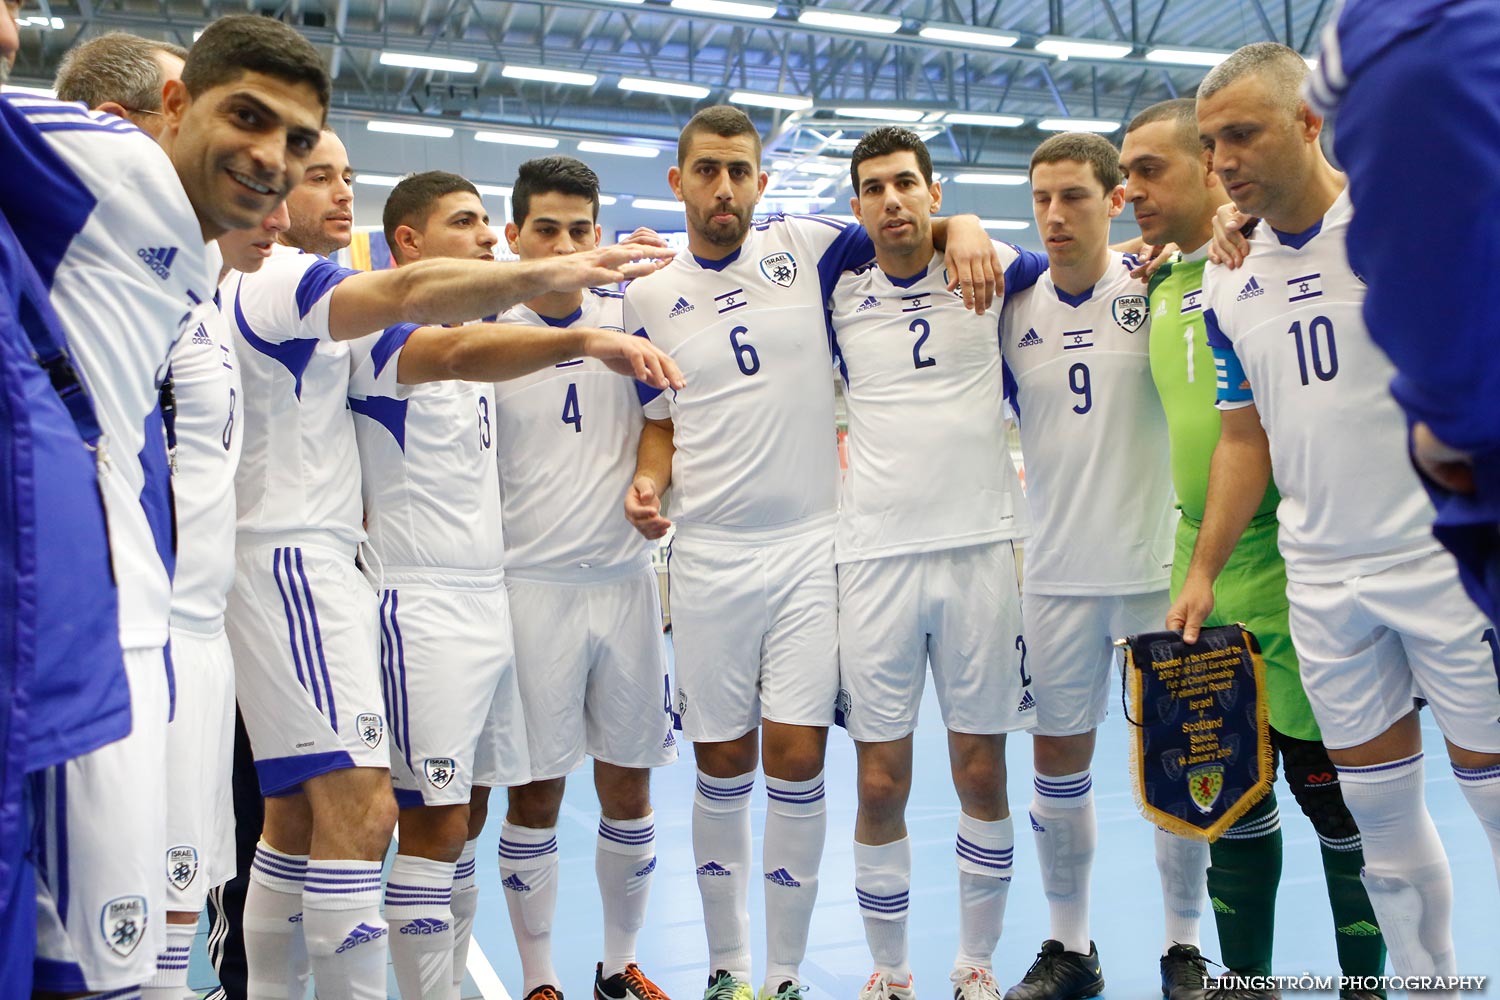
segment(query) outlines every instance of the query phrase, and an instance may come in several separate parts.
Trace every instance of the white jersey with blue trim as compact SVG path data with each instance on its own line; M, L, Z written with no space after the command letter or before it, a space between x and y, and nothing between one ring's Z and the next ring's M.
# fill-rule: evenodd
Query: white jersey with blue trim
M964 307L960 294L948 291L942 256L935 254L923 272L909 279L892 278L873 263L841 276L830 302L830 319L846 382L845 397L849 420L848 467L844 476L836 542L839 563L917 552L929 552L1022 537L1030 532L1030 515L1007 445L1008 422L999 334L1000 304L981 317ZM998 242L994 246L1005 269L1007 296L1033 283L1047 262Z
M398 324L378 335L352 342L353 369L348 392L358 441L368 545L388 585L416 576L427 581L437 577L452 585L496 586L501 580L505 553L495 455L496 426L492 384L450 380L404 385L397 379L401 353L416 324Z
M71 358L91 400L100 430L99 480L108 522L112 563L119 590L120 641L124 649L159 647L166 643L171 593L170 578L142 504L142 496L165 485L147 483L141 457L144 448L163 449L158 420L148 441L146 430L173 344L211 311L214 280L199 222L169 158L149 136L122 119L42 97L0 97L36 131L9 128L6 155L7 184L14 166L26 180L15 194L44 209L45 217L34 222L22 211L6 213L44 284L63 326Z
M614 373L598 360L581 357L495 386L496 446L506 527L506 570L513 577L579 575L649 562L650 545L625 519L621 505L634 475L636 447L644 421L634 381ZM526 306L517 306L500 317L503 322L556 327L591 327L623 331L622 296L617 292L590 288L575 314L561 319L544 318Z
M1165 590L1169 584L1176 524L1167 425L1149 367L1150 319L1144 285L1129 276L1133 258L1116 258L1096 285L1076 297L1056 288L1049 271L1031 289L1009 298L1002 317L1004 357L1016 381L1025 481L1035 527L1025 551L1025 591L1039 594L1122 595Z
M1250 255L1238 270L1208 264L1204 282L1208 341L1215 353L1221 410L1254 403L1268 437L1274 477L1282 498L1278 508L1279 542L1290 580L1311 583L1334 582L1377 572L1439 548L1431 532L1434 511L1408 459L1406 421L1388 388L1395 369L1369 337L1362 313L1366 286L1348 264L1344 238L1353 213L1346 189L1317 226L1300 234L1279 234L1263 222L1250 237Z
M174 421L175 450L172 477L178 533L177 561L172 586L172 614L208 624L222 620L235 573L236 507L234 481L242 447L243 425L243 392L234 340L226 317L217 307L188 335L179 340L170 357L175 410Z
M359 272L340 267L326 258L279 245L258 272L232 277L223 294L223 306L235 329L247 413L241 460L236 479L239 533L322 535L341 545L357 545L366 538L361 523L359 464L353 422L347 400L351 361L349 343L332 340L329 330L330 295L339 282Z
M839 273L874 256L865 230L820 217L772 216L751 226L743 245L722 260L712 261L682 253L663 269L626 287L624 315L627 330L646 336L677 361L687 383L684 389L662 394L643 393L647 418L672 419L675 428L670 517L682 528L738 532L786 528L835 515L839 473L834 423L834 373L823 309Z

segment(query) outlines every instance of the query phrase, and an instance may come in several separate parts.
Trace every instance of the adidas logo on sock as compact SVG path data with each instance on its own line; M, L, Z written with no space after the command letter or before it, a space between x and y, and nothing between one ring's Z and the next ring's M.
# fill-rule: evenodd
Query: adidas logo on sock
M647 864L642 869L638 870L634 873L634 877L640 878L651 874L655 869L657 865L657 860L654 855Z
M503 880L502 884L505 889L515 892L524 892L531 891L531 887L521 879L519 874L513 873Z
M1034 329L1028 329L1026 334L1020 339L1017 346L1020 348L1031 346L1039 346L1044 342Z
M866 298L855 310L857 314L879 306L879 300L872 295Z
M1028 817L1034 832L1041 833L1046 832L1046 828L1041 824L1038 821L1033 813L1028 812Z
M699 876L708 876L712 877L723 876L729 876L731 871L715 861L710 861L696 869Z
M679 298L669 313L669 318L676 318L689 312L693 311L694 307L683 296Z
M450 923L436 918L421 918L410 921L399 929L402 935L419 935L423 936L446 933L450 928Z
M1218 897L1211 897L1211 903L1212 907L1216 913L1235 914L1237 911Z
M1033 710L1036 704L1034 699L1030 691L1024 691L1017 710L1022 712Z
M340 946L336 949L335 953L340 954L357 946L386 937L387 929L383 927L375 927L365 923L361 923L353 929Z
M1264 288L1260 286L1256 278L1252 275L1247 283L1237 297L1236 301L1243 301L1264 294Z
M782 867L765 875L766 880L780 886L791 888L801 887L802 883L792 877L786 868Z
M1371 937L1380 935L1382 930L1369 922L1363 920L1337 928L1337 933L1348 936Z
M157 276L164 280L169 279L171 266L178 252L176 247L162 247L160 248L139 248L137 254Z

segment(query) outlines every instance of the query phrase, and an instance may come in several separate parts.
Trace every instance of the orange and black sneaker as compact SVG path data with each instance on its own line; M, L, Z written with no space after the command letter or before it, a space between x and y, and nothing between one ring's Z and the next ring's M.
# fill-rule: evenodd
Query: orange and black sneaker
M606 978L602 975L602 962L596 965L596 975L594 989L594 1000L669 1000L666 994L644 974L637 964L631 963L621 972Z
M548 984L544 984L535 988L526 994L524 1000L564 1000L562 991L553 985Z

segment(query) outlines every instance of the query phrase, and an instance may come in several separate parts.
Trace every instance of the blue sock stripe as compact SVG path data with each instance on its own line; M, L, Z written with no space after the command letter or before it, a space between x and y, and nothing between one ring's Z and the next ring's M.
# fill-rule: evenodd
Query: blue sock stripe
M1423 761L1424 755L1421 751L1404 759L1375 765L1352 767L1336 766L1337 771L1341 774L1367 774L1396 769L1408 766Z
M554 837L540 844L531 844L508 841L502 837L499 842L499 855L504 858L519 859L542 857L547 854L557 852L557 841Z
M984 867L1006 872L1012 871L1012 862L1007 859L1002 863L986 857L973 854L967 851L960 845L955 852L959 857Z
M1034 786L1037 793L1046 797L1061 798L1076 797L1086 793L1092 788L1092 780L1091 775L1073 782L1063 783L1051 782L1039 777L1034 779Z
M813 788L801 791L786 791L778 789L768 783L767 788L768 798L778 801L797 803L805 803L817 801L823 799L825 794L824 782L820 782Z
M384 897L387 903L397 902L408 903L431 902L451 902L451 889L440 893L436 892L426 892L416 893L398 890L393 893L388 887Z
M999 848L988 848L968 840L960 834L955 838L959 849L967 849L976 854L1009 861L1013 854L1013 847Z
M383 867L380 862L357 862L353 863L346 863L338 867L324 867L309 862L308 872L326 875L354 875L361 876L369 874L379 875Z
M718 800L726 800L749 796L754 786L753 781L739 786L723 787L708 785L700 778L697 783L697 791L707 798Z
M461 876L474 874L476 867L476 862L470 861L458 864L455 870L455 874Z
M904 902L897 904L874 904L861 899L859 902L860 909L878 913L893 914L903 914L907 913L909 909L908 904Z
M598 830L598 836L621 844L634 845L644 845L654 841L654 824L638 831L624 830L609 825L601 821Z
M909 899L909 889L888 895L876 894L856 887L857 898L862 902L868 901L883 905L898 903L905 904Z
M1500 765L1494 765L1481 768L1467 768L1452 764L1452 769L1457 779L1461 781L1478 782L1496 778L1500 778Z
M301 871L295 871L290 873L279 870L270 866L257 858L252 864L252 868L272 877L286 881L301 884L305 881L305 873Z
M378 884L366 887L327 888L311 886L307 886L304 892L316 895L351 895L365 893L379 893L379 888Z
M255 853L255 860L262 860L291 869L305 872L309 861L305 858L297 858L269 852L263 849L258 848Z
M308 876L304 883L310 887L340 887L345 888L371 885L378 886L382 883L378 873L366 877L346 879Z
M387 881L388 888L416 892L451 892L451 883L446 880L437 884L414 885Z

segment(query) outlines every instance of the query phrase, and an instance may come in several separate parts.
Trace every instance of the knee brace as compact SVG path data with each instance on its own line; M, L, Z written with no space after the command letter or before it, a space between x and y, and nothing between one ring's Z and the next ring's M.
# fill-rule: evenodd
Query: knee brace
M1284 776L1289 789L1324 845L1334 849L1350 849L1349 845L1358 846L1359 831L1343 800L1336 769L1328 756L1326 748L1319 742L1296 739L1271 729L1272 741L1281 757Z

